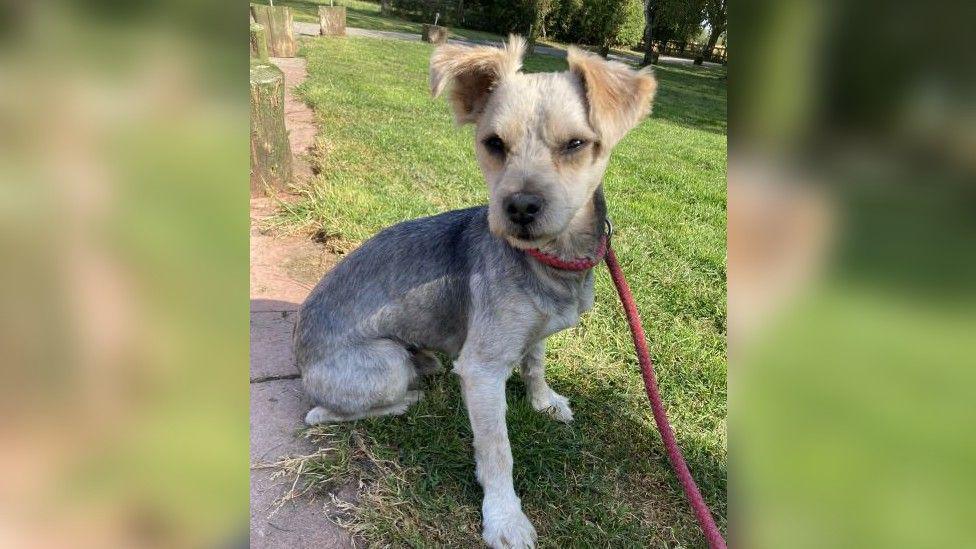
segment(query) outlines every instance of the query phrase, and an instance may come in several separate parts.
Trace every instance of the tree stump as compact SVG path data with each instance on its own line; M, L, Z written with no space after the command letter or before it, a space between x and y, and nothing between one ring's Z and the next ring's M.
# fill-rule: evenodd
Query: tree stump
M271 63L255 63L250 68L250 168L250 193L259 195L268 193L268 189L285 189L292 178L292 158L284 114L284 77L282 71Z
M250 49L251 57L255 58L262 63L267 63L269 59L266 32L263 26L255 23L250 25Z
M345 36L346 32L346 6L319 6L320 35L327 36Z
M448 31L447 27L429 24L422 24L422 40L437 45L446 43L448 38Z
M269 54L274 57L296 57L297 47L293 30L293 18L289 7L269 6L252 4L250 8L256 23L262 25L266 30Z

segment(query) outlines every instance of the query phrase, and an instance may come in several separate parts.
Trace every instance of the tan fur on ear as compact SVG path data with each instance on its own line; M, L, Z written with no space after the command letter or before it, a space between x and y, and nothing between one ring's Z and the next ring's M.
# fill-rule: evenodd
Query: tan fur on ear
M457 122L461 124L476 121L493 86L501 79L520 70L526 44L525 40L520 36L510 35L507 43L501 48L482 46L472 47L453 45L442 45L435 50L430 61L430 89L433 97L439 96L450 83L453 88L451 98Z
M604 59L599 56L571 47L567 50L570 70L581 78L586 92L586 98L588 103L590 124L601 136L601 143L606 146L612 146L649 113L657 85L656 81L649 67L636 71L621 63Z

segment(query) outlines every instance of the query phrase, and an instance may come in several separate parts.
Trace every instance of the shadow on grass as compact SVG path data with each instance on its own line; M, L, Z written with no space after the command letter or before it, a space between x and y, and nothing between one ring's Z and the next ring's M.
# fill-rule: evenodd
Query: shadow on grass
M678 125L724 135L727 131L727 107L726 88L727 72L725 68L702 67L665 63L652 66L658 82L658 91L654 103L653 118L663 119ZM567 64L564 58L535 54L527 56L523 63L525 72L546 72L567 70Z
M654 116L685 126L721 134L727 133L727 107L726 88L727 72L725 68L696 67L683 65L661 63L653 67L659 82L658 92L654 107Z
M560 387L575 406L576 421L566 426L530 409L522 382L514 375L508 385L508 422L514 460L515 483L526 513L538 529L541 547L578 546L644 547L649 546L701 546L703 542L693 517L667 461L659 436L651 431L646 417L630 416L633 403L610 385L581 392L578 387ZM366 538L377 543L464 546L479 544L481 491L475 479L470 426L454 374L444 373L426 380L426 399L402 417L373 419L331 428L331 437L364 439L378 460L396 463L397 474L384 473L365 482L380 490L364 500L353 519ZM723 528L725 523L725 465L678 432L689 465ZM348 460L348 467L338 473L343 480L371 478L372 460Z

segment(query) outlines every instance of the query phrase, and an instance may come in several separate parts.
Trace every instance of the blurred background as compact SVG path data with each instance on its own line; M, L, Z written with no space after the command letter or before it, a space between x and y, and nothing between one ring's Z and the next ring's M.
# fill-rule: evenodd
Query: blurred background
M170 0L165 2L0 2L0 306L0 547L99 547L214 546L246 534L247 493L248 227L248 136L244 10L208 2Z
M0 471L0 545L5 547L208 546L243 542L247 502L247 197L247 129L243 10L217 1L0 3L0 351ZM976 449L973 364L976 360L976 253L976 70L970 36L976 3L842 2L737 0L731 11L730 49L729 337L732 404L732 543L760 547L936 547L973 545Z
M976 347L976 78L969 26L976 12L974 3L846 2L737 0L731 10L729 224L729 320L731 433L731 503L735 544L758 547L959 547L976 545L971 525L976 489L976 409L973 394Z

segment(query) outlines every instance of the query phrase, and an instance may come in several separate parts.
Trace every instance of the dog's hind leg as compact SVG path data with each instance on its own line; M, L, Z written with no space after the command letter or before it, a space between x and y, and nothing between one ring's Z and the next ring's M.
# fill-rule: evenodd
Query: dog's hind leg
M389 415L401 415L407 411L410 406L422 400L424 395L423 391L415 390L410 390L405 393L404 399L391 405L372 408L360 413L347 416L338 414L322 406L317 406L313 408L306 414L305 421L306 425L311 425L352 421L369 417L375 417Z
M306 392L316 405L306 416L306 423L311 424L350 421L366 417L404 413L409 406L421 399L422 392L408 390L416 376L410 354L404 346L390 340L378 339L338 348L306 369L303 374L303 382Z
M525 355L520 366L520 374L526 386L532 407L537 411L546 413L555 419L562 422L567 423L573 421L573 415L567 398L557 393L551 389L545 379L545 369L544 365L545 347L544 340L534 345L530 346Z

